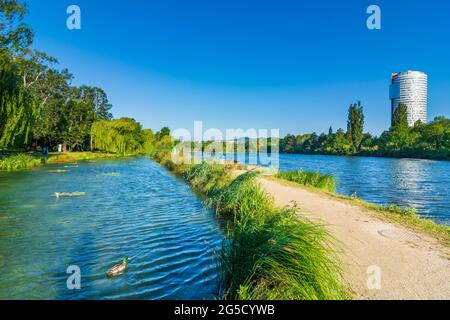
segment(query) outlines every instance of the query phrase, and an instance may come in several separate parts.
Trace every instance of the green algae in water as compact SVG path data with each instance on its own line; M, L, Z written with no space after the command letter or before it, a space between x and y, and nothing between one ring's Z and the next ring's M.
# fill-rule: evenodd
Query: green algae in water
M65 173L70 171L68 170L47 170L47 172L52 173Z

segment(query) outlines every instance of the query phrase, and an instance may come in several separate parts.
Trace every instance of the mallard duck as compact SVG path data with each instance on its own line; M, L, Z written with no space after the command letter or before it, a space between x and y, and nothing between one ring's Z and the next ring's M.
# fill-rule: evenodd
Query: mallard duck
M122 263L117 264L112 267L108 270L107 275L110 277L119 275L123 273L127 266L127 263L128 257L124 257Z

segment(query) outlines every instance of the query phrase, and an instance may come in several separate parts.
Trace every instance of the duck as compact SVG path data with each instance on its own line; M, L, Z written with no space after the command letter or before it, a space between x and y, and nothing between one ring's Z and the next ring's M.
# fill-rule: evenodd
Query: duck
M107 276L111 277L119 275L123 273L127 266L127 260L129 260L129 258L128 257L124 257L122 262L111 267L107 272Z

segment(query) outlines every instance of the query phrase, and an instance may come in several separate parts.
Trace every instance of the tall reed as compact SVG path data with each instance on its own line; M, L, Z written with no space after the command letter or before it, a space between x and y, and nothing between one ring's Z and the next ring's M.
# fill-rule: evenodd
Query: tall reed
M43 160L41 159L28 154L16 154L18 155L14 155L3 158L4 159L0 158L0 170L8 171L21 170L19 169L31 168L39 166L43 163Z

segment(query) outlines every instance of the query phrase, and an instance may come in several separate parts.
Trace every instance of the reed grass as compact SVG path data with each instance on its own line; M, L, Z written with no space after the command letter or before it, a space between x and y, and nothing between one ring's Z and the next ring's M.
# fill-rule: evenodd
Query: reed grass
M217 213L221 215L230 214L236 222L240 222L242 223L247 219L265 215L274 210L273 199L270 198L254 180L258 173L248 172L239 176L226 186L210 196L205 202L216 210Z
M308 172L310 171L296 170L298 171L283 172L277 173L276 177L303 185L313 187L322 190L330 192L335 192L336 188L336 181L334 176L330 175L322 174L318 172Z
M204 162L204 163L197 165L190 166L187 170L183 172L183 178L191 184L193 188L200 191L206 195L209 195L215 193L229 183L231 177L226 170L224 166L217 164L208 164Z
M224 244L221 254L221 264L224 275L226 299L253 300L312 300L349 299L349 295L341 283L337 265L337 260L327 243L328 236L323 228L308 221L298 219L295 209L285 209L270 212L266 214L237 222L236 227L233 233Z
M9 156L2 159L0 157L0 170L8 171L12 171L30 168L36 167L42 165L43 161L41 159L29 154L17 154L15 155Z

